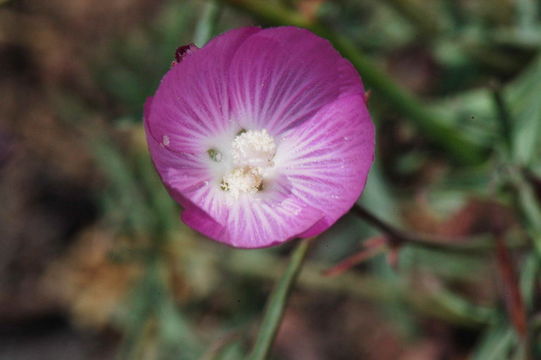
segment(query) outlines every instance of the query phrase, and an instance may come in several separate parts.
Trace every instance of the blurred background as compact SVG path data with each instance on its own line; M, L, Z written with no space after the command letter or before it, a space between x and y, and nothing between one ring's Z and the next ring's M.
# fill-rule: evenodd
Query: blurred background
M0 360L148 359L241 359L251 349L268 294L284 269L294 243L266 250L235 250L205 239L179 222L177 205L167 196L150 162L142 128L142 106L174 59L175 48L192 41L201 46L209 37L235 27L253 24L268 26L290 24L307 27L328 39L358 68L370 92L369 107L378 129L377 158L360 204L391 226L408 232L405 240L387 236L356 212L347 215L315 241L295 287L271 353L271 359L463 360L541 359L540 265L541 243L541 74L541 2L536 0L251 0L206 1L202 0L0 0Z

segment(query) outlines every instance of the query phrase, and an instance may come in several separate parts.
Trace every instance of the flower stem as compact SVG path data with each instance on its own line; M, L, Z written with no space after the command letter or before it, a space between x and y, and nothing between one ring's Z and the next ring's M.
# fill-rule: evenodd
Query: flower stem
M471 238L453 238L406 232L391 225L378 217L362 206L355 204L350 211L353 214L364 220L385 234L390 245L396 247L407 245L415 246L427 249L438 250L442 250L447 252L466 253L484 252L495 247L492 236L486 236ZM520 243L508 244L514 246L523 246L524 244Z
M297 247L292 254L291 259L284 273L275 287L268 301L266 309L252 353L248 357L249 360L262 360L266 359L278 330L287 302L290 293L293 285L300 271L308 250L312 238L308 238L300 241Z
M401 231L395 228L389 224L380 219L375 215L362 206L355 204L351 210L351 212L377 228L381 231L388 236L389 240L392 244L397 246L409 241L409 238Z
M306 18L302 15L273 2L258 0L221 0L249 13L267 23L273 25L292 25L306 28L323 37L327 38L344 57L348 58L360 73L366 85L372 89L376 95L380 96L392 107L399 111L408 119L413 122L426 138L430 140L436 146L450 155L456 161L465 164L478 164L484 160L485 149L479 144L466 137L460 129L446 123L430 111L411 93L397 84L383 71L370 60L349 40L339 35L333 33L317 22Z

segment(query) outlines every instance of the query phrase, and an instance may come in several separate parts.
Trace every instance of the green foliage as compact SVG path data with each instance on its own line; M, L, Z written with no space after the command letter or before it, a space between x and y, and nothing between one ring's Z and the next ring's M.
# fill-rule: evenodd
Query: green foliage
M529 66L513 84L507 89L508 101L508 105L511 110L512 126L513 149L512 154L514 163L521 166L532 167L538 166L541 158L541 103L538 96L541 92L541 83L539 80L541 77L541 56L533 61Z

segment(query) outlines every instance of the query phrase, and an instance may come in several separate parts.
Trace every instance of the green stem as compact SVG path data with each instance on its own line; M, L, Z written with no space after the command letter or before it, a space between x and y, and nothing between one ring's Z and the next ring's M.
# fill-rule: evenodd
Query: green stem
M397 228L381 219L367 209L357 204L355 204L350 211L353 214L362 219L385 234L390 244L396 246L410 246L437 251L442 251L448 253L461 253L468 254L481 253L494 248L494 242L492 237L488 233L483 236L473 237L452 238L448 237L414 233L407 232ZM514 242L509 246L516 247L520 247L527 244Z
M218 22L221 12L221 4L216 1L218 0L210 0L206 2L204 10L200 20L197 24L195 31L194 38L194 42L196 46L201 47L207 42L208 42L215 32L216 26Z
M311 238L302 240L292 254L291 259L285 272L280 279L273 291L268 301L267 306L261 325L257 339L252 352L248 359L251 360L262 360L266 359L275 337L280 324L291 289L300 271L308 250Z
M331 41L335 47L342 55L350 60L360 73L365 84L392 107L401 112L407 118L414 123L433 144L449 154L458 162L466 164L479 164L484 158L484 148L463 135L461 130L441 121L441 119L431 112L412 94L397 84L384 72L363 54L358 49L351 41L329 31L318 23L307 19L299 14L273 2L258 0L221 0L251 14L266 23L273 25L292 25L306 28Z

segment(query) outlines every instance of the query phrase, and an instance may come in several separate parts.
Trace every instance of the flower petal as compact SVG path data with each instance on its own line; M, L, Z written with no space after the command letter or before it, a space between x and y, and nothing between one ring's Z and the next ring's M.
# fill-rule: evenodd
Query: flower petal
M232 98L232 104L236 117L243 127L253 129L267 129L271 135L276 135L309 119L323 106L335 100L342 90L352 94L355 89L359 92L363 91L359 76L351 72L352 68L328 42L306 30L293 27L280 27L263 30L247 39L236 52L231 64L230 90Z
M339 75L340 93L340 97L343 97L353 95L360 95L365 96L365 90L363 85L359 74L352 64L348 60L341 58L338 64Z
M164 77L153 99L152 111L144 118L149 124L149 129L152 136L158 143L162 143L164 138L174 151L184 151L191 152L206 151L205 147L212 141L212 137L219 134L232 125L227 86L229 75L229 65L234 54L240 44L252 35L261 30L255 27L249 27L230 31L213 39L204 47L191 52L183 57L181 62L173 66Z
M275 245L296 237L324 217L324 213L316 207L309 206L301 199L292 195L291 185L286 177L272 181L263 192L255 197L251 195L232 201L229 194L221 190L214 179L204 156L190 153L180 153L172 151L162 143L158 143L149 133L147 127L147 139L154 164L171 196L184 207L181 217L186 224L205 235L231 246L242 248L257 248ZM145 113L153 106L152 98L149 98L145 107Z
M323 222L301 235L306 236L314 236L326 229L351 208L364 187L368 173L374 157L374 129L361 94L341 98L323 108L307 122L285 134L279 146L275 159L278 168L277 171L286 176L292 185L292 193L310 206L321 209L326 214Z
M191 227L223 243L239 248L260 248L276 245L296 237L324 217L324 213L319 209L308 205L299 198L291 195L291 187L285 177L280 181L274 182L272 189L255 198L248 196L229 204L224 198L228 195L209 191L201 194L201 200L205 199L202 209L196 208L185 209L182 214L182 220Z
M162 180L168 190L174 190L176 193L183 194L183 198L189 198L191 193L205 184L205 181L209 181L211 177L208 167L202 154L184 153L175 152L162 143L158 143L150 134L148 130L148 123L145 122L145 126L147 135L147 141L154 165ZM186 205L181 201L181 205ZM175 198L179 203L179 199Z
M275 160L277 165L276 171L279 175L261 195L255 198L245 197L228 204L225 198L227 194L217 194L210 191L200 191L200 198L194 199L195 203L200 204L202 209L186 209L181 217L188 225L221 242L240 248L257 248L275 245L295 237L308 237L317 235L329 227L350 208L359 196L364 186L368 172L374 157L374 129L366 109L363 96L356 95L341 98L323 108L307 122L285 134L281 140Z

